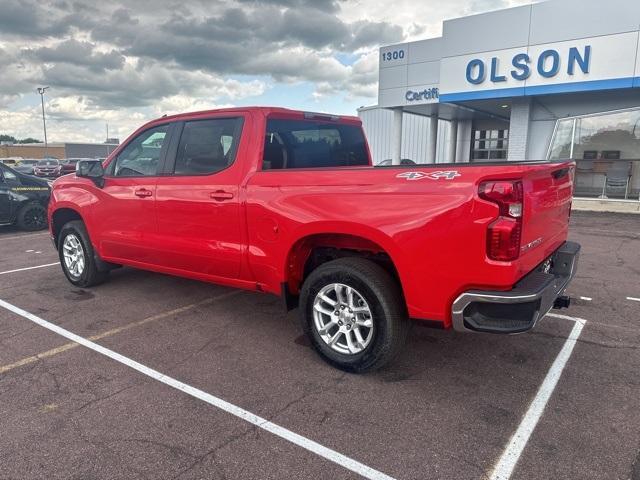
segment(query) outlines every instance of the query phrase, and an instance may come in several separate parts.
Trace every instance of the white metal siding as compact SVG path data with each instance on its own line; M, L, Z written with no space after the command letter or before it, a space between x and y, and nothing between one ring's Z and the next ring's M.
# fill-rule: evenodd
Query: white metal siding
M378 164L383 160L391 158L391 139L393 120L393 110L372 107L358 110L358 115L362 121L372 155L374 164ZM427 163L427 141L430 118L405 112L403 116L403 129L401 158L407 158L419 163ZM445 162L448 145L449 124L445 121L439 121L438 130L438 141L436 157L436 163Z

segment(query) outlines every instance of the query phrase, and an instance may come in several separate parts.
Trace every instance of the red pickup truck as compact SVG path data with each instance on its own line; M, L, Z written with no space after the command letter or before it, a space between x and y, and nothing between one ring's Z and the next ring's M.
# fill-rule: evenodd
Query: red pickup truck
M235 108L161 117L141 127L103 162L79 161L75 173L55 180L48 212L50 231L67 279L76 286L89 287L103 281L111 268L124 265L282 296L289 308L300 307L302 326L316 349L328 362L347 371L362 372L383 366L402 348L411 319L463 331L514 333L531 329L552 307L568 306L564 291L575 272L580 246L567 240L574 176L574 163L524 162L453 164L373 167L361 124L358 118L300 112L277 108Z

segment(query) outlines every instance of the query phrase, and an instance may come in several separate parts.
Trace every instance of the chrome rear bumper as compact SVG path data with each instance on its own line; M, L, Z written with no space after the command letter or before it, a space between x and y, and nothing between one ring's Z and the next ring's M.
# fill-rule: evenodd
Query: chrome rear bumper
M453 328L458 331L466 331L496 333L519 333L532 329L540 318L547 314L554 305L556 298L562 295L575 274L581 246L574 242L566 242L549 257L551 268L545 269L546 261L539 267L521 279L510 292L473 290L463 293L453 302L452 315Z

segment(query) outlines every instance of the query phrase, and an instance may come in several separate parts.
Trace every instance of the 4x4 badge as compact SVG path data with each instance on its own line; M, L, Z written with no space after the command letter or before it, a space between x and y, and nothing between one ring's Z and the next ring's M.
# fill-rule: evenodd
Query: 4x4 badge
M451 180L462 175L457 171L453 171L437 171L429 173L419 172L420 171L404 172L396 175L396 178L404 178L407 180L419 180L423 178L428 178L433 180L437 180L443 178L447 180Z

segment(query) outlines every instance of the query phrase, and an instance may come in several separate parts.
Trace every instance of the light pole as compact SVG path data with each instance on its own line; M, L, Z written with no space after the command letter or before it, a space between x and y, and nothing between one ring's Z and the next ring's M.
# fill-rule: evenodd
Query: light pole
M38 87L37 90L41 97L42 113L43 124L44 134L44 140L45 144L44 157L46 157L47 153L48 144L47 142L46 123L45 116L44 97L45 91L50 88L48 86L46 87Z

